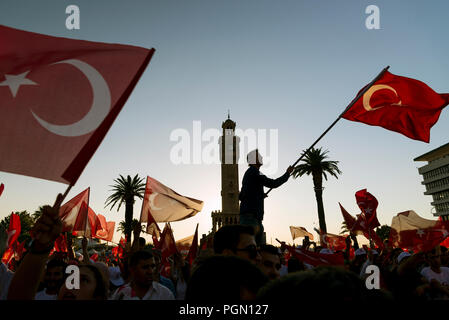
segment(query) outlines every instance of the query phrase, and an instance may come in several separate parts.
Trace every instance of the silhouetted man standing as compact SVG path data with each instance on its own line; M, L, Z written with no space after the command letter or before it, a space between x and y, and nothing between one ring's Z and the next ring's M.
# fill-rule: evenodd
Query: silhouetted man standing
M262 224L264 213L264 199L266 196L263 187L276 188L285 183L294 169L291 165L284 174L277 179L271 179L262 174L259 170L263 163L263 159L257 149L250 152L247 156L249 167L245 173L242 182L242 188L239 197L241 202L240 207L240 224L254 226L256 237L256 242L259 246L262 242L264 228Z

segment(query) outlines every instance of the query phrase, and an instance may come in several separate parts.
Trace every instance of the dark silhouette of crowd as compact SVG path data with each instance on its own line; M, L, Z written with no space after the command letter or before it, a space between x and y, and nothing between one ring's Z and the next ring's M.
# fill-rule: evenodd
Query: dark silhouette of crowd
M327 265L312 266L295 254L283 243L277 246L256 243L254 227L246 225L227 225L220 228L213 236L213 247L201 250L191 266L182 254L177 253L169 257L170 267L163 273L162 252L149 245L140 236L140 225L134 231L134 240L124 248L122 257L113 256L108 252L102 252L95 262L88 253L87 240L82 240L83 254L76 255L68 240L68 253L56 252L49 256L56 238L60 235L62 228L58 213L60 196L54 207L44 206L42 215L32 229L33 239L31 246L21 259L8 267L2 262L0 273L0 300L182 300L195 302L288 301L312 302L318 297L323 301L359 302L368 301L386 302L391 301L421 301L449 299L449 256L447 247L438 246L427 252L410 252L392 247L387 240L383 249L360 247L354 234L347 238L345 250L334 252L304 240L301 250L342 255L345 263L337 266ZM379 271L378 288L370 289L367 284L370 266L376 266Z

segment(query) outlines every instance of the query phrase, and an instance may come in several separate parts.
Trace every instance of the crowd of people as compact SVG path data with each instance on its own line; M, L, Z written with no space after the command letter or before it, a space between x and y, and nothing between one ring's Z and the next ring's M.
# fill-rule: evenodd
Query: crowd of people
M318 295L322 300L343 301L357 301L444 300L449 299L449 255L447 247L439 246L428 252L413 253L392 247L386 239L383 250L359 247L355 235L347 237L346 249L338 252L318 246L310 247L310 243L305 241L300 249L325 254L342 254L345 264L313 266L300 259L283 243L278 247L267 244L257 244L253 227L246 225L227 225L220 228L213 236L213 248L201 250L191 266L179 252L168 258L171 264L167 274L162 272L162 252L147 244L140 236L140 227L135 228L133 242L125 247L123 258L111 259L110 255L101 254L95 261L90 258L85 237L82 242L83 253L76 255L71 245L67 254L54 253L48 256L62 228L58 213L58 205L44 207L43 213L33 228L33 241L29 249L16 264L14 273L2 262L0 269L0 300L182 300L194 302L257 301L314 301ZM380 271L379 288L371 289L365 284L369 275L366 271L369 265L376 265ZM79 288L71 280L70 266L77 266L79 271Z

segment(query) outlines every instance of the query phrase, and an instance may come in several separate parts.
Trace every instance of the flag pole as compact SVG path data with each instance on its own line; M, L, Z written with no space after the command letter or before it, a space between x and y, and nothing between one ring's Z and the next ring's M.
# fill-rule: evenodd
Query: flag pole
M348 110L369 90L376 81L382 77L385 72L389 69L389 66L387 66L357 95L345 109L337 118L320 136L306 151L302 153L300 157L291 166L293 167L314 147L335 125ZM267 196L272 189L271 187L266 193Z
M61 202L62 204L62 202L66 197L73 186L71 183L66 190L62 197Z

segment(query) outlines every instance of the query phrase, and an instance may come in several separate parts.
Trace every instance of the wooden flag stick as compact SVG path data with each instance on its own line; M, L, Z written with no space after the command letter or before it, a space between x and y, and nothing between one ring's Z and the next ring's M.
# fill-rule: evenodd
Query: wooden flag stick
M320 136L306 151L301 154L301 155L292 166L294 167L324 136L325 135L330 131L341 118L345 112L349 110L355 103L357 101L369 90L376 81L382 77L385 72L389 69L389 66L387 66L360 92L345 109L338 117ZM267 191L266 196L273 189L271 188Z
M61 203L63 202L66 197L73 186L71 183L67 188L65 192L62 197Z

